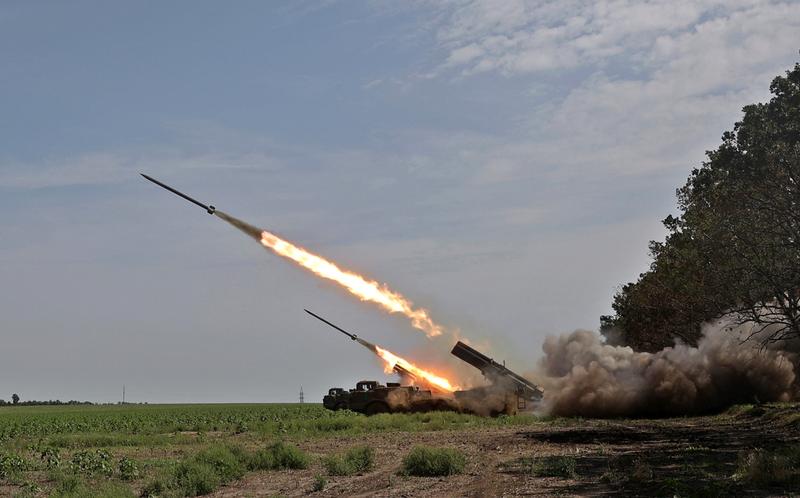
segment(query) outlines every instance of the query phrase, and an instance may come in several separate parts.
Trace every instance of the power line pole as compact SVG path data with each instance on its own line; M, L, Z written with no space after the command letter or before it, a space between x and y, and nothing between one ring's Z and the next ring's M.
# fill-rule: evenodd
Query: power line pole
M123 383L122 396L122 404L125 404L126 390L126 388L124 384Z
M300 388L299 397L299 401L301 404L304 403L304 395L302 385Z

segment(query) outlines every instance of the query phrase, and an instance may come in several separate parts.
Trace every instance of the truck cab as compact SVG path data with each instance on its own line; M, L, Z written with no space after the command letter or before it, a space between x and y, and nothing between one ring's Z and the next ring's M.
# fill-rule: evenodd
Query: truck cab
M363 380L356 383L355 388L348 391L340 388L332 388L323 399L324 407L331 410L347 409L368 415L383 413L415 411L423 411L433 402L431 391L412 386L402 386L398 383L389 383L385 385L373 380Z
M332 410L347 409L347 396L349 393L342 388L336 387L329 389L328 394L323 397L323 406L328 409Z
M375 381L368 380L364 380L357 383L355 389L350 392L362 392L371 391L383 386L379 382Z

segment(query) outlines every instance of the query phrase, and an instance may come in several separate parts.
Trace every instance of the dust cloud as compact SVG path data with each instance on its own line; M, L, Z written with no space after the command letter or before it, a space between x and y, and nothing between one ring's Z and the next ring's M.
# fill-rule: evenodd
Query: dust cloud
M584 330L547 338L543 346L545 355L539 362L536 379L546 389L541 411L552 415L601 417L668 416L707 413L722 409L733 404L776 401L788 401L800 398L798 348L785 343L780 347L762 347L756 337L746 342L747 330L720 324L705 326L701 340L696 347L679 343L656 353L635 352L631 348L607 344L598 333Z

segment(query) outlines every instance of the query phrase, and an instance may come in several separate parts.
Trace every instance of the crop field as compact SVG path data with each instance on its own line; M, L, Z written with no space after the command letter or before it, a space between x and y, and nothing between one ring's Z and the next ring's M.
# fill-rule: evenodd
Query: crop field
M395 496L480 496L620 494L651 496L721 496L740 493L784 494L800 485L800 406L793 404L741 406L715 416L652 420L589 420L574 418L539 418L528 415L488 418L444 412L366 416L346 411L333 413L316 404L230 404L222 405L149 405L0 407L0 496L38 497L127 496Z

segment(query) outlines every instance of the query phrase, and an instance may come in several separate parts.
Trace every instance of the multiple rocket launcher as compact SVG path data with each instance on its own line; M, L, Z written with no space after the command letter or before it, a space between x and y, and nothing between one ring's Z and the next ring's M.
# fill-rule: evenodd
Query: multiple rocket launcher
M516 394L519 398L534 401L541 400L543 393L542 389L494 360L462 342L458 341L451 351L453 355L480 370L483 375L492 385ZM204 209L209 214L216 214L216 208L212 205L206 205L187 195L147 175L142 173L142 177L155 184ZM340 332L377 354L376 346L332 323L317 314L305 309L307 313ZM416 381L415 375L399 365L394 365L393 368L396 373L412 381ZM432 390L436 391L434 386Z
M451 354L481 371L482 375L494 386L504 391L516 394L521 399L533 401L539 401L543 396L542 389L491 358L462 342L458 341L451 351ZM374 349L370 343L334 324L309 310L305 309L306 312L324 323L346 335L353 340L358 341L370 349ZM415 381L415 375L399 365L394 365L393 370L402 377ZM434 386L424 386L431 387L433 391L438 391Z

